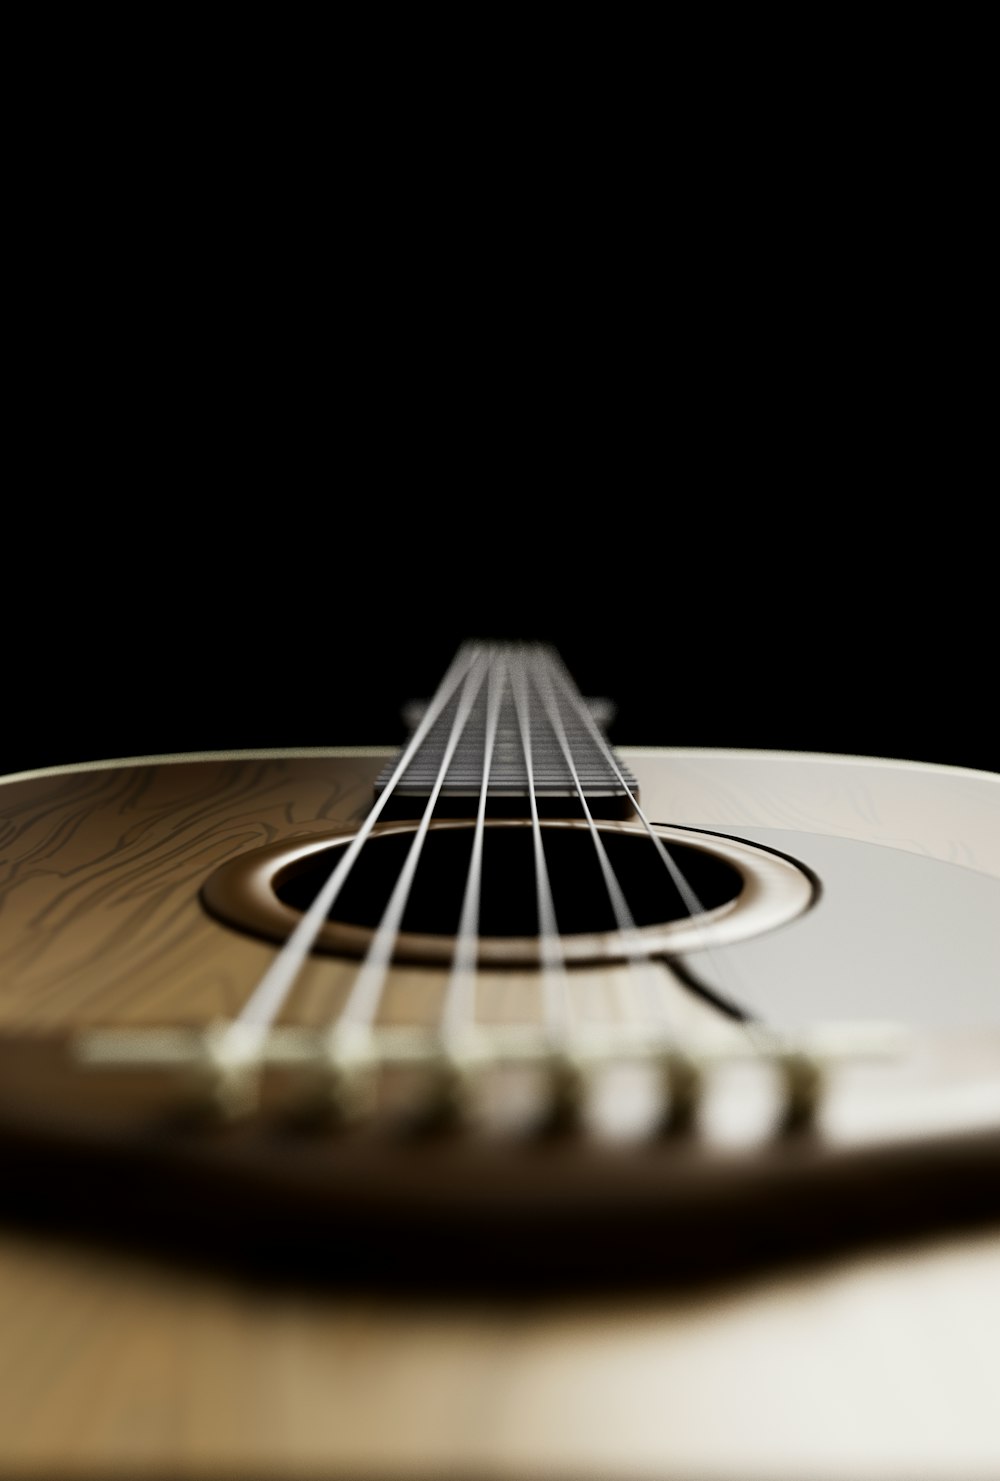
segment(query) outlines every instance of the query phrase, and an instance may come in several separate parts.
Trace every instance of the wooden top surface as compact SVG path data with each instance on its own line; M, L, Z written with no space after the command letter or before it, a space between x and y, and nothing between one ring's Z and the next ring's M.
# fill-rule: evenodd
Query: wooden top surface
M352 1288L349 1271L332 1290L309 1285L268 1288L216 1271L188 1269L147 1255L25 1232L11 1225L0 1232L0 1476L244 1478L557 1478L654 1477L686 1481L847 1481L972 1481L1000 1474L995 1349L1000 1307L1000 1229L989 1228L823 1259L674 1291L615 1292L614 1270L603 1295L419 1300ZM704 827L769 825L862 836L1000 875L997 780L943 768L932 800L922 769L866 761L625 750L654 816ZM301 792L290 816L279 769L240 757L222 813L217 790L186 767L164 767L154 787L93 767L95 794L106 787L123 872L140 883L126 911L141 927L133 958L163 982L164 1002L232 1004L269 949L239 937L238 959L207 960L171 904L170 880L141 874L142 849L170 823L168 799L188 799L171 866L179 889L186 870L286 826L307 830L362 808L382 753L340 753L349 770L332 779L325 754L297 763ZM127 1005L125 970L102 1005L77 971L79 945L68 931L49 963L34 957L7 987L7 1022L104 1013L111 999ZM63 913L100 923L118 858L92 876L74 873L81 828L21 827L5 840L42 859ZM7 780L0 792L28 808L36 778ZM268 812L259 794L276 783ZM164 952L185 968L179 979Z

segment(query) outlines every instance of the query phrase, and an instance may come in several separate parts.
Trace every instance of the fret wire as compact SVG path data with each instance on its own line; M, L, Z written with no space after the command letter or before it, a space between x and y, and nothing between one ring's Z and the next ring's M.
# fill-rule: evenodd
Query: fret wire
M516 722L504 709L501 713L489 783L490 797L527 797L527 780ZM478 796L482 778L481 769L486 716L482 697L474 710L465 734L455 753L442 793L444 797ZM618 778L590 734L574 715L564 719L580 779L592 797L621 797L623 793ZM532 756L535 796L561 798L574 795L573 781L555 739L544 730L533 735ZM399 795L420 798L432 785L447 733L448 715L441 716L399 781ZM391 762L376 781L376 790L387 783ZM538 701L531 694L530 709L533 715ZM635 779L625 771L626 780L634 787Z

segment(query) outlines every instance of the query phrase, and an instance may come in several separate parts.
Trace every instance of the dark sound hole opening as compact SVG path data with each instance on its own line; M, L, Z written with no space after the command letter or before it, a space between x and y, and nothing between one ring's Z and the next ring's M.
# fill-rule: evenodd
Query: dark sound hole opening
M529 828L486 828L484 844L479 935L499 937L529 937L538 935L532 832ZM559 930L566 935L616 930L616 923L592 838L587 830L543 827L544 848ZM432 830L427 836L402 924L403 932L451 936L457 932L473 843L473 828ZM690 914L659 853L647 836L600 830L608 857L638 926L662 925ZM373 929L378 925L412 842L413 832L374 835L361 850L330 914L334 921ZM744 885L740 872L730 864L698 849L671 842L667 847L706 912L735 899ZM288 866L276 876L275 889L280 901L300 911L307 910L347 847L349 840Z

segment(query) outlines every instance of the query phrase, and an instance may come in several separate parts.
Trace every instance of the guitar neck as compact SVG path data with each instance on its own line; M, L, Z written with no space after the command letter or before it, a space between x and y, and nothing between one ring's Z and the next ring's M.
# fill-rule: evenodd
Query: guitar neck
M579 815L583 810L581 795L593 817L631 817L639 788L635 777L609 745L603 730L614 710L607 701L585 701L553 650L543 645L480 644L461 649L455 664L468 661L464 683L449 691L447 686L454 678L454 664L428 706L410 706L415 732L431 711L434 716L395 787L384 815L397 818L418 815L437 788L436 814L448 816L473 816L484 789L489 816L528 816L533 795L539 816ZM405 747L384 767L375 784L376 798L387 788L405 752ZM469 710L460 733L452 743L464 693Z

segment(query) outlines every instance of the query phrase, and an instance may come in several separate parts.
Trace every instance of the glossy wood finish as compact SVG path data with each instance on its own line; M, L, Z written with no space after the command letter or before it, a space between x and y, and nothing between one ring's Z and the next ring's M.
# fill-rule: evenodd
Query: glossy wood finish
M993 1228L684 1287L615 1295L612 1270L606 1295L423 1300L349 1291L261 1288L235 1277L10 1228L0 1234L0 1474L68 1477L489 1477L842 1478L978 1478L1000 1473L993 1348L1000 1303L1000 1244ZM0 1032L42 1034L108 1022L203 1022L235 1011L271 956L269 945L218 926L196 904L197 884L215 864L249 847L351 821L364 811L381 756L338 754L83 770L0 785L4 882L0 887ZM655 819L734 832L758 826L859 837L1000 876L1000 781L967 773L837 759L624 751ZM294 1001L299 1022L321 1022L346 986L347 966L317 958ZM402 973L389 1000L390 1014L413 1011Z

